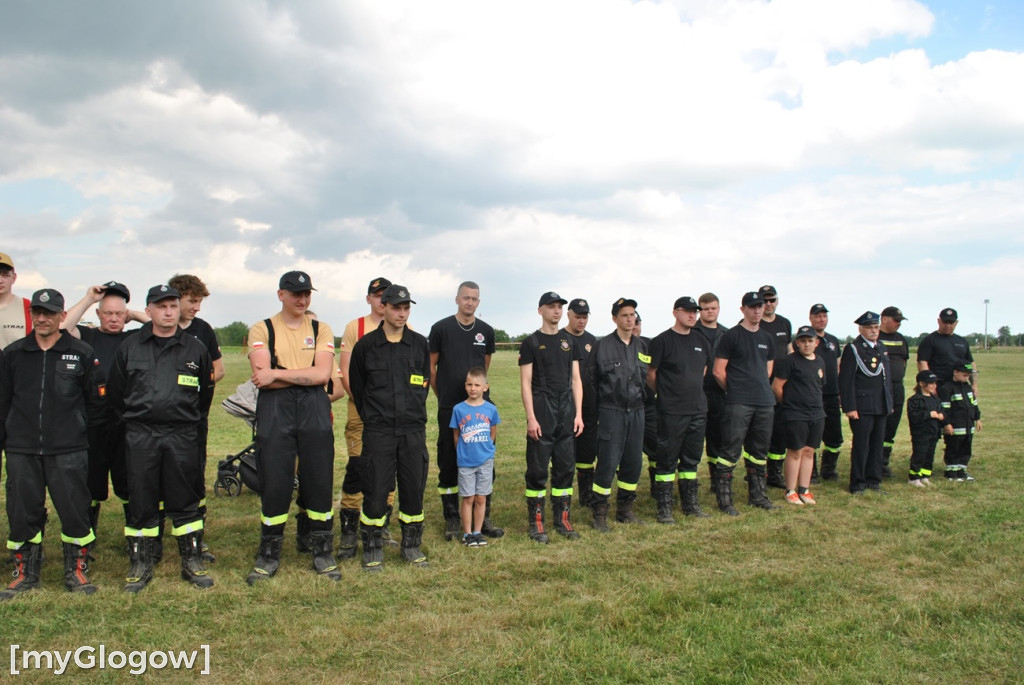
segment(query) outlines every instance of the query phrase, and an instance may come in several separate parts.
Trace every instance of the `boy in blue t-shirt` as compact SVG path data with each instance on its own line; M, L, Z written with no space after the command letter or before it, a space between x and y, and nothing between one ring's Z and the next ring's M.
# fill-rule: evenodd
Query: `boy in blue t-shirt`
M483 394L489 390L485 368L473 367L468 371L465 386L468 399L454 407L450 426L453 430L457 456L459 494L461 498L461 518L463 530L463 544L474 547L488 545L481 531L485 514L486 500L492 489L496 429L501 420L495 405L483 399Z

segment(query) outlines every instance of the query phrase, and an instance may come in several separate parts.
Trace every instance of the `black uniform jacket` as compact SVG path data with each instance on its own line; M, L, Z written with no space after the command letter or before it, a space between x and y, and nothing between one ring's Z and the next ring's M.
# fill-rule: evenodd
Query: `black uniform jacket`
M390 343L386 337L382 323L377 329L364 335L353 348L349 371L349 380L351 395L366 430L393 435L406 435L425 429L427 418L426 405L430 375L430 354L427 338L405 327L400 342Z
M12 453L48 456L83 450L88 448L86 402L91 386L93 351L89 345L61 330L60 337L54 346L47 350L40 349L33 334L19 339L4 350L0 370L0 444L6 433L6 449Z
M133 336L124 341L119 348L108 377L107 396L111 413L126 423L154 427L165 427L196 424L207 415L213 397L212 366L209 353L205 346L188 333L178 328L163 346L153 333L151 323L147 323Z
M631 411L644 408L646 397L646 375L651 360L646 341L633 336L628 345L623 344L617 333L614 332L598 340L586 361L585 374L596 388L597 404L600 409L610 408L622 411Z
M892 385L890 380L891 372L888 356L882 345L877 343L873 348L862 336L858 336L854 341L844 348L841 359L839 374L840 397L844 412L856 411L860 414L869 415L887 415L893 411ZM855 356L859 356L865 367L873 372L881 366L882 372L872 377L862 372Z

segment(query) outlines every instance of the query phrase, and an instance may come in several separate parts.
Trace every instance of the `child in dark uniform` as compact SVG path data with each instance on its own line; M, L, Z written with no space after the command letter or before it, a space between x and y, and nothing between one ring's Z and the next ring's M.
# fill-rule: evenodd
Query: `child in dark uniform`
M911 434L912 450L910 461L908 484L915 487L925 487L930 484L934 455L941 427L948 423L942 410L941 402L937 394L938 376L928 369L917 373L915 393L907 400L907 415Z
M940 395L948 423L945 428L945 478L950 481L971 481L976 480L967 473L967 465L972 455L973 433L982 429L980 410L972 389L971 378L973 367L971 363L961 360L954 366L952 383L944 383Z

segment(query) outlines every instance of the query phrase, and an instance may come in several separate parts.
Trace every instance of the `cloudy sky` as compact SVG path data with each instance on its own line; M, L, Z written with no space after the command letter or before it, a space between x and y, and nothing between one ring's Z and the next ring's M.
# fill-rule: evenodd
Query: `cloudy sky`
M676 296L718 292L729 323L736 321L741 293L769 282L780 290L780 312L803 324L810 304L824 301L832 311L832 331L844 336L860 312L896 303L910 318L904 332L932 331L939 308L958 307L962 333L983 330L986 298L990 333L1003 324L1024 333L1024 8L1018 0L661 0L445 0L301 2L21 2L0 4L0 249L16 260L19 294L56 286L74 302L91 283L119 279L139 293L179 271L199 274L213 291L201 314L216 326L258 319L275 312L277 277L293 267L309 271L317 288L312 307L336 328L365 311L365 283L380 274L407 285L418 302L411 322L421 330L453 311L457 283L469 278L482 284L481 318L514 334L537 327L536 299L545 290L589 298L597 311L590 328L600 335L612 326L605 310L621 294L638 300L650 334L668 326Z

